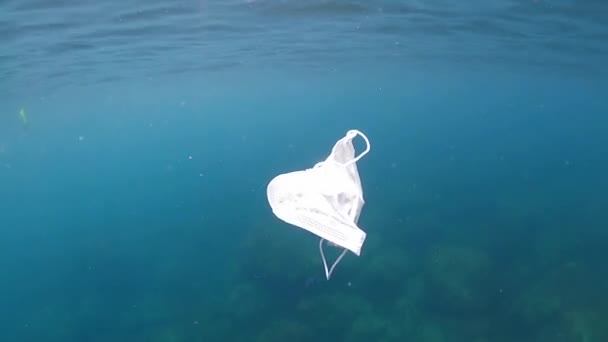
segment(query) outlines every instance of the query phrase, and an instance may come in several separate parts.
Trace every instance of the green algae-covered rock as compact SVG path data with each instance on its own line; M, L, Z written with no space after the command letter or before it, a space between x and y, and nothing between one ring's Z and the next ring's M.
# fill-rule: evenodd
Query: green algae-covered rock
M300 320L288 319L284 318L273 321L266 328L262 330L257 339L258 342L311 342L315 341L314 331L308 326Z
M492 264L490 259L483 251L461 246L437 245L432 248L427 257L426 264L426 283L428 287L426 290L427 300L431 306L438 310L453 313L466 313L479 312L487 308L490 302L491 296L495 294L496 290L490 282L490 275Z

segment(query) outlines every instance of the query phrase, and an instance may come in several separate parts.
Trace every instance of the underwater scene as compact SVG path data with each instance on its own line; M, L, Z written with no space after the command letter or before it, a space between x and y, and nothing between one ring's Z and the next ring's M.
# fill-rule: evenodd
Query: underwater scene
M1 0L0 13L0 342L227 342L326 342L608 342L608 2L597 0L400 1L394 0L207 0L145 1Z

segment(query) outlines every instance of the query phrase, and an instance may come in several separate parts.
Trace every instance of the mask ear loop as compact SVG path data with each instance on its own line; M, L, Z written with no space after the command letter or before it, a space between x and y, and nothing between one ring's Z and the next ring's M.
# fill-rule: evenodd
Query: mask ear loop
M323 243L324 239L320 239L319 246L319 248L323 263L327 280L329 280L334 269L344 256L347 251L346 247L336 260L333 264L329 270L328 271L328 266L326 260L323 250Z
M344 165L348 165L352 163L355 163L370 151L371 147L371 145L366 135L359 131L355 130L352 130L348 132L349 135L353 134L353 139L356 135L360 135L365 141L366 145L366 149L352 160L344 164Z

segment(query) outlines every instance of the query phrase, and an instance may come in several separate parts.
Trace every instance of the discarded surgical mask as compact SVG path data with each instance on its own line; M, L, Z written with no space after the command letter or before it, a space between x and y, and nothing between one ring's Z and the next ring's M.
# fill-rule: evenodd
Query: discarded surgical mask
M362 189L356 163L366 154L370 151L370 143L366 136L358 130L349 130L343 138L337 141L327 159L306 170L287 173L276 176L267 186L267 193L268 201L273 212L280 220L290 224L304 229L320 237L319 248L325 270L326 278L329 280L334 269L347 252L350 251L359 256L367 234L357 225L364 202ZM325 240L330 244L344 249L329 269L323 250L323 244ZM352 140L360 135L366 143L366 148L360 155L356 156Z

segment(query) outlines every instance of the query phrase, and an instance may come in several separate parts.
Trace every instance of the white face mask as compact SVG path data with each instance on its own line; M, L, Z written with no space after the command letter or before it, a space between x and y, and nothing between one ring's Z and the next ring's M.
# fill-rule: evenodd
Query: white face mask
M349 130L345 137L336 142L329 157L324 161L317 164L310 169L282 174L272 179L267 188L267 197L274 214L283 221L298 227L305 229L321 238L319 246L328 281L335 267L348 250L359 256L367 234L356 225L358 221L364 202L360 179L358 174L356 162L371 150L369 141L364 134L356 130ZM323 251L323 240L345 249L329 269ZM352 141L358 134L365 140L367 147L359 156L355 156L355 152Z

